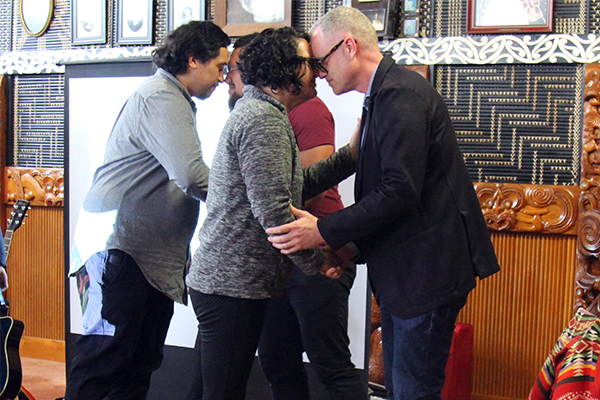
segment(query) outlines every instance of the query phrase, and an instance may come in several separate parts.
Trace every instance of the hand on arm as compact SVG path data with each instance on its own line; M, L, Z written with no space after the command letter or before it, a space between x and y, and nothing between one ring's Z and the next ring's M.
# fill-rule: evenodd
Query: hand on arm
M323 246L325 243L318 229L317 224L318 219L308 212L297 209L291 205L291 211L298 219L290 223L275 227L269 228L265 231L270 235L268 239L276 248L280 249L282 254L288 254L318 246Z

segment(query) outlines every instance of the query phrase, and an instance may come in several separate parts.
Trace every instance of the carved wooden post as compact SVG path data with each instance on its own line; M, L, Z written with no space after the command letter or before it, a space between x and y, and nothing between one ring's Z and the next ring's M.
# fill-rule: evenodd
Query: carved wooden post
M577 248L576 287L575 309L583 307L599 315L598 298L600 291L600 211L598 206L600 201L600 77L600 64L591 64L587 66L584 100L584 119L582 140L581 169L579 209L579 220Z

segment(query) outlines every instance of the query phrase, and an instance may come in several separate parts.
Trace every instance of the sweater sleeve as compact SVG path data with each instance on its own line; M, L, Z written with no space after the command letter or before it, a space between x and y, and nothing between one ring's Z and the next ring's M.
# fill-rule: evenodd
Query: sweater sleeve
M299 199L293 199L294 187L297 186L299 193L302 183L300 159L297 153L295 140L287 116L283 115L270 115L258 117L246 122L242 134L239 138L238 149L240 169L246 186L247 194L253 214L264 229L284 224L296 220L290 209L290 204L296 202L295 206L300 208ZM316 274L320 269L323 262L323 255L321 249L314 248L294 253L288 256L302 271L308 274Z

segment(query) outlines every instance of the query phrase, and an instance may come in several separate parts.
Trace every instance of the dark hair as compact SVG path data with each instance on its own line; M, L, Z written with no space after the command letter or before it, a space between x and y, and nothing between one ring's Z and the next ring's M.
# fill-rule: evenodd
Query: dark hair
M227 48L230 43L230 38L217 25L210 21L193 21L182 25L168 35L161 46L155 49L152 53L154 64L174 75L184 74L187 70L189 57L193 57L203 63L210 61L220 54L220 49L224 47Z
M240 37L235 41L233 45L233 49L235 49L247 46L259 33L258 32L254 32Z
M240 55L239 68L243 84L249 84L259 87L268 87L274 90L282 89L287 90L292 94L297 94L303 89L303 84L298 74L299 70L306 61L303 57L298 56L298 39L308 39L307 33L301 33L290 27L283 27L278 29L268 28L259 33L251 42Z

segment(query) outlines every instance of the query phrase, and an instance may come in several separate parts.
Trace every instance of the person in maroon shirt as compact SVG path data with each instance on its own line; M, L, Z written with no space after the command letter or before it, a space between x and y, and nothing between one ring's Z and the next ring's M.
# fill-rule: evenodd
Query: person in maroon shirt
M330 279L322 275L305 275L296 267L283 296L269 300L266 316L258 351L261 368L270 384L274 400L306 400L310 398L308 382L302 356L305 350L319 380L326 388L332 400L368 400L366 387L351 360L348 333L348 296L356 274L356 265L351 263L339 279ZM288 115L298 143L303 168L335 153L335 133L333 116L320 98L316 97L294 108ZM336 186L318 196L305 202L303 209L320 218L344 207Z

